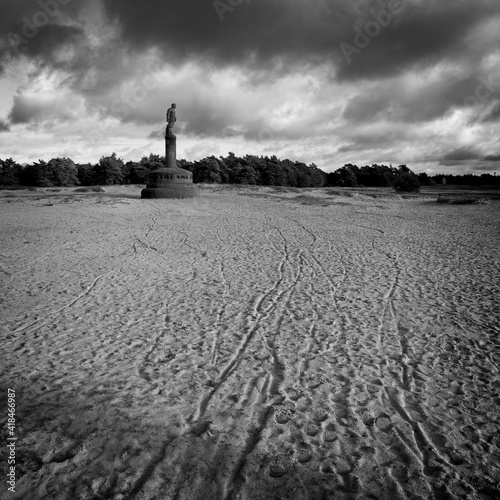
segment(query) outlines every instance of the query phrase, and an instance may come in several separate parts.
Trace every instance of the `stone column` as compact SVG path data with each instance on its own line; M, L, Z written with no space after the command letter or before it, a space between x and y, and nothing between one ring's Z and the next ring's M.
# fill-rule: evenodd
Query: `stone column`
M176 167L176 136L166 136L165 139L166 154L165 155L165 167Z

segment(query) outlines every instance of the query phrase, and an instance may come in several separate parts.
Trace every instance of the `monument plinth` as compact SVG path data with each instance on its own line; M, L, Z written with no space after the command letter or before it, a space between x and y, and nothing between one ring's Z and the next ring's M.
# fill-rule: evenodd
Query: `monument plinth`
M166 150L165 159L165 167L176 167L176 136L165 136L165 152Z
M165 167L152 171L149 176L147 185L141 192L141 198L189 198L198 196L198 190L193 183L192 173L190 171L177 167L176 162L176 136L172 134L171 130L175 121L175 106L174 103L167 114L167 126L165 138Z

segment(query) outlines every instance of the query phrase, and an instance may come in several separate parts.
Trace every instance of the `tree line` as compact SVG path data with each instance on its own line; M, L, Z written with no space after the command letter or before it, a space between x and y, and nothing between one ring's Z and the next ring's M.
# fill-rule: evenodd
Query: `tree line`
M279 159L275 157L248 155L239 158L231 152L225 157L210 156L198 161L190 162L182 159L177 161L177 165L192 172L194 182L283 186L296 187L318 187L329 186L352 187L389 187L403 191L418 191L421 185L450 184L480 186L498 186L499 182L496 176L489 174L440 175L429 176L425 173L415 174L406 165L392 166L373 164L360 167L353 164L347 164L333 172L327 173L318 168L314 163L307 165L301 162ZM104 156L95 164L76 164L69 158L54 158L47 162L42 160L26 165L20 165L11 158L4 160L0 159L0 186L26 186L43 187L107 185L112 184L146 184L150 172L164 166L164 158L153 154L143 158L138 162L129 161L125 162L114 153L110 156Z
M333 172L326 174L326 185L332 186L351 187L392 187L397 190L406 191L418 191L421 185L418 175L413 172L405 165L400 165L396 168L391 166L374 164L370 166L365 166L359 167L353 164L347 164Z
M145 184L151 171L164 167L164 158L153 154L148 157L144 157L138 162L124 162L114 153L110 156L102 157L97 164L76 164L69 158L55 158L47 162L42 160L25 166L16 163L12 158L0 161L0 186L23 186L46 187L60 186L126 184ZM177 166L193 172L193 182L291 186L296 187L320 187L324 185L326 174L313 164L309 165L296 161L280 160L274 156L270 157L247 155L239 158L230 152L227 157L209 157L193 162L178 159Z
M440 185L444 184L478 186L498 186L500 183L499 179L496 175L486 174L477 175L471 174L458 175L448 174L437 174L431 177L426 173L415 174L405 165L401 165L396 168L391 166L374 164L360 167L352 164L347 164L333 172L326 174L326 180L325 184L330 186L361 187L394 187L397 189L403 187Z

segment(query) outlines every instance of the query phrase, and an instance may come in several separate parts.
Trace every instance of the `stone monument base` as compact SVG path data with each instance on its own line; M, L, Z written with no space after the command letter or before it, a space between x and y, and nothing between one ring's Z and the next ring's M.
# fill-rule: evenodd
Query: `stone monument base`
M199 193L197 187L193 185L183 184L178 184L169 186L146 188L142 189L141 194L141 199L168 198L191 198L199 196Z
M156 198L191 198L199 196L198 188L193 184L192 175L190 171L174 166L168 166L156 170L150 173L148 182L146 186L141 192L141 198L145 199Z

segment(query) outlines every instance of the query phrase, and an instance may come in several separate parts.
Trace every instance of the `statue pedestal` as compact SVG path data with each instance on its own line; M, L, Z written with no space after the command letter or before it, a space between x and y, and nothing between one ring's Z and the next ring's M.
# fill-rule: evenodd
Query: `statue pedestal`
M145 199L158 198L188 198L197 197L199 194L198 190L193 183L192 174L190 171L177 167L176 162L176 136L165 136L166 153L165 158L165 167L156 170L150 173L147 185L141 192L141 198Z
M176 137L172 135L173 136L165 136L165 167L176 167Z
M192 173L187 170L176 167L164 167L151 172L147 185L141 192L141 198L190 198L199 196L198 190L192 180Z

